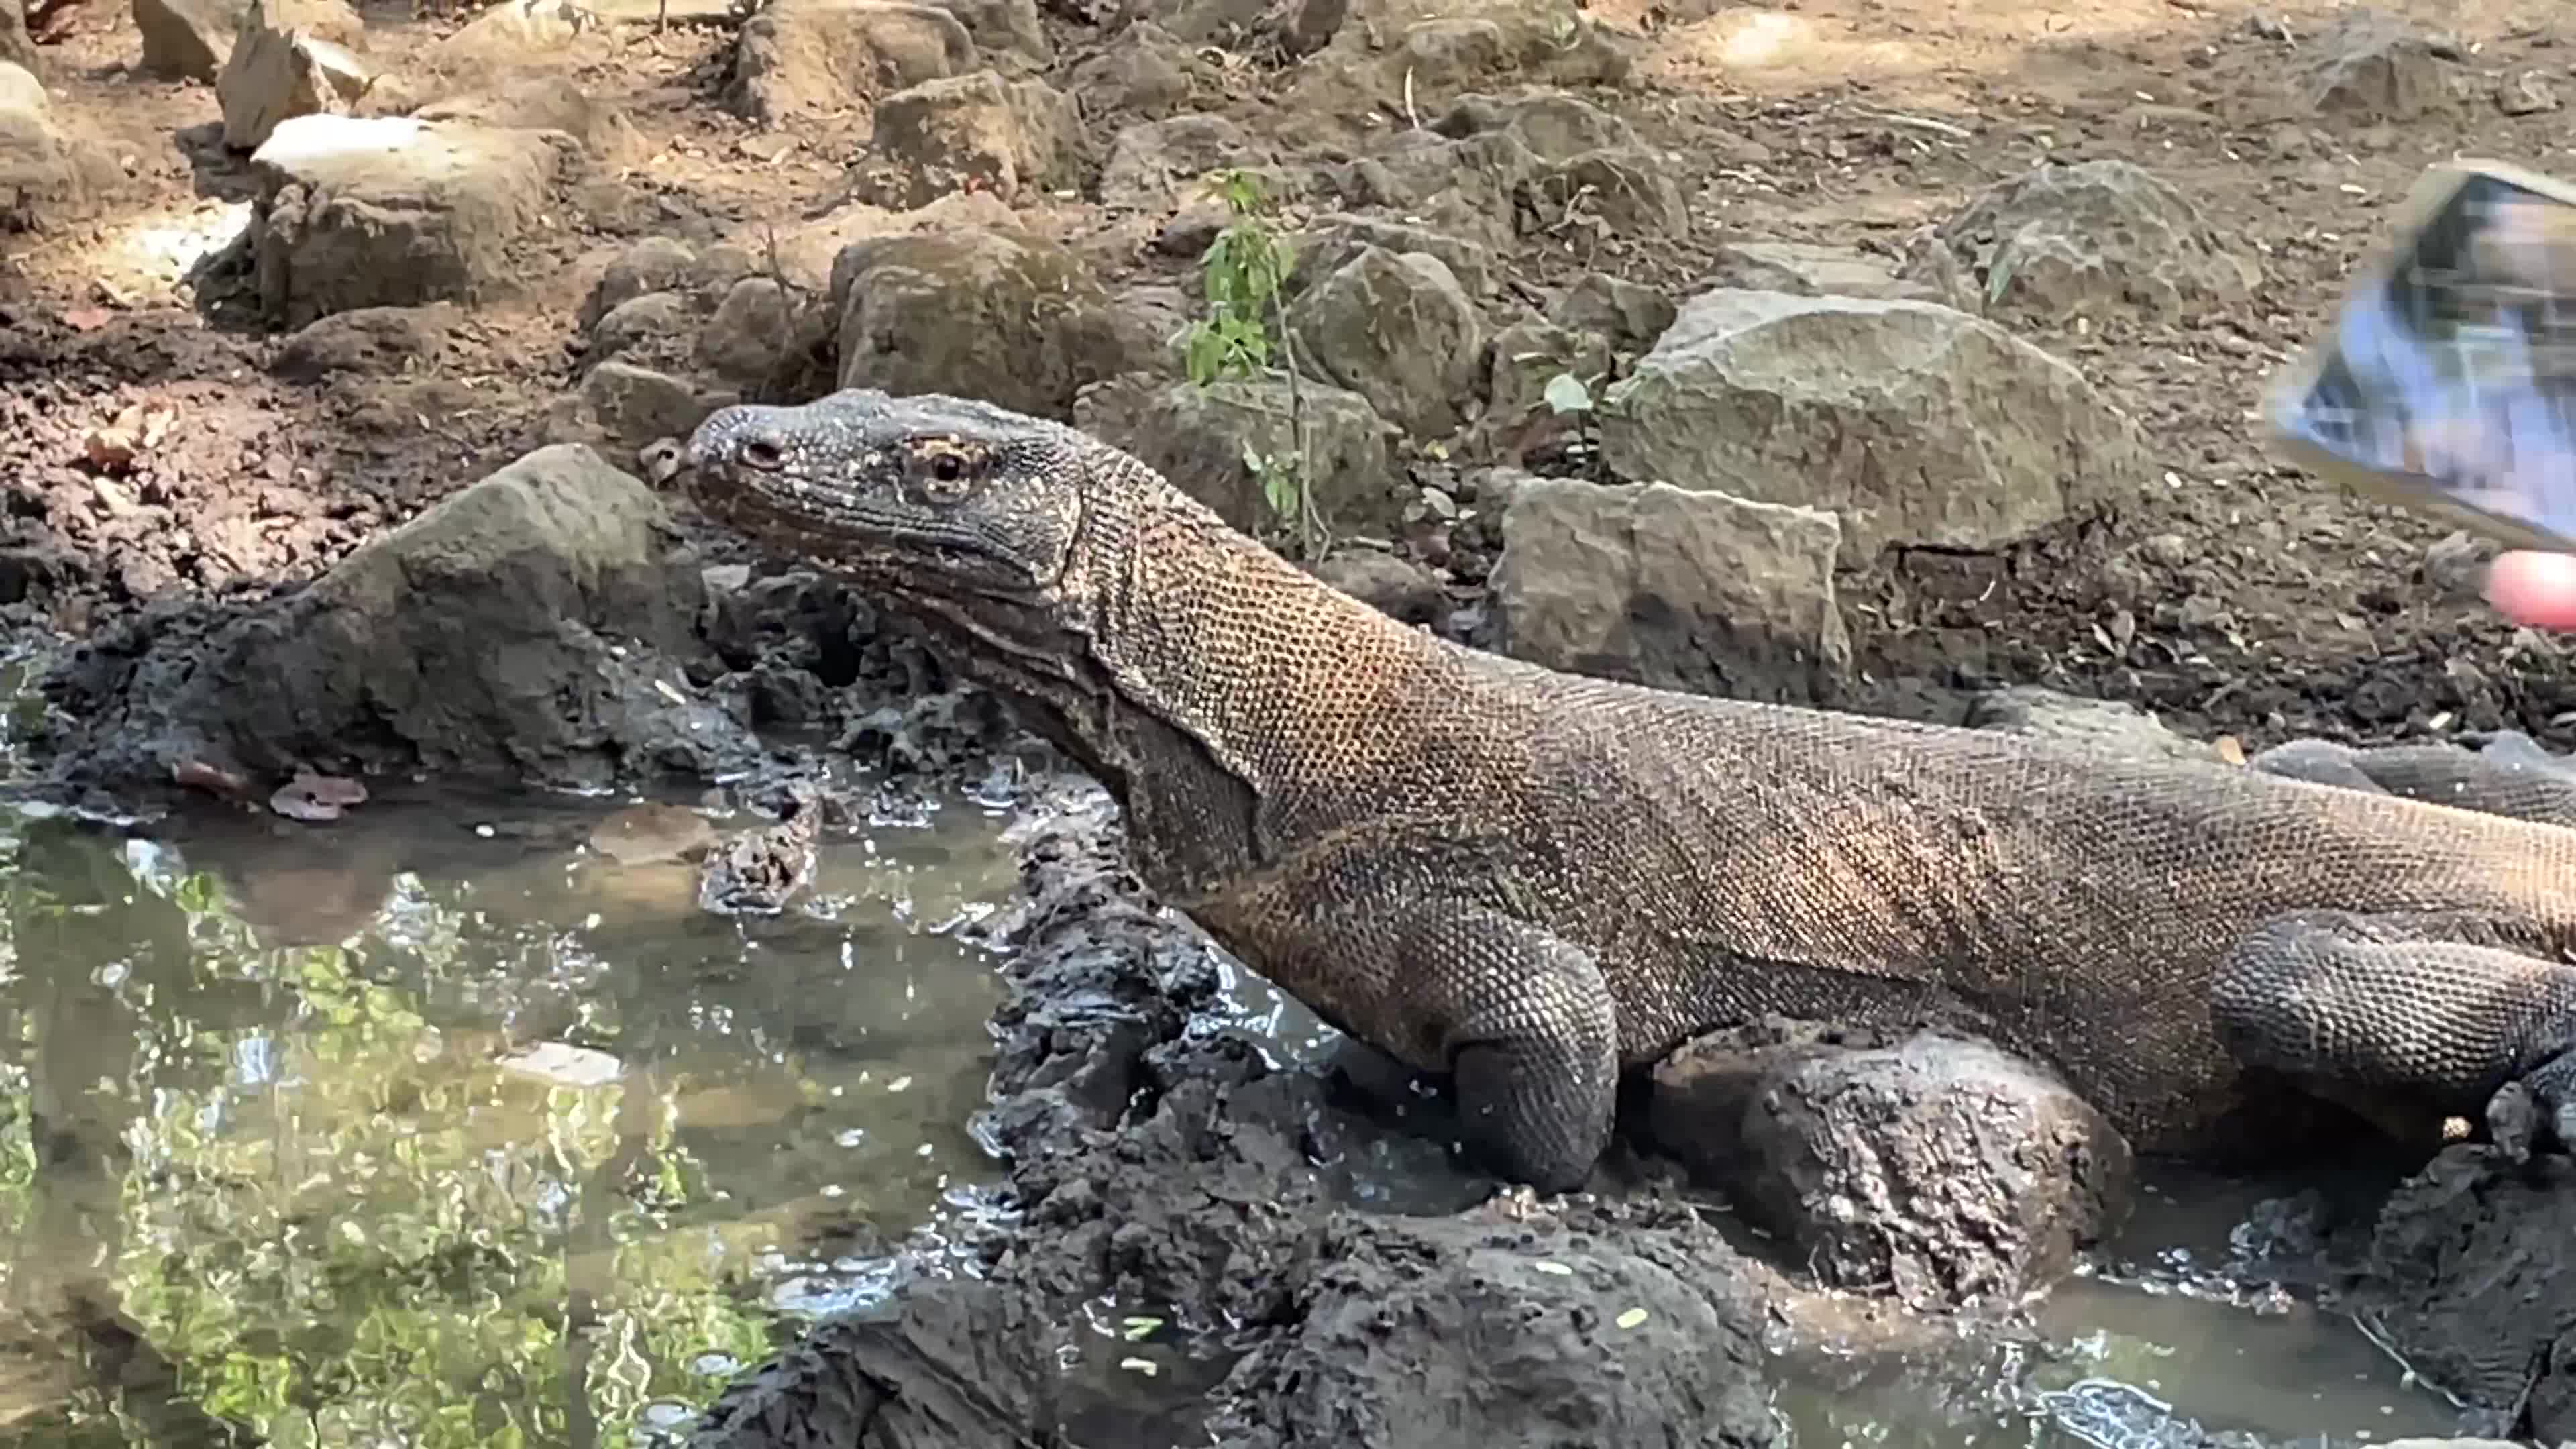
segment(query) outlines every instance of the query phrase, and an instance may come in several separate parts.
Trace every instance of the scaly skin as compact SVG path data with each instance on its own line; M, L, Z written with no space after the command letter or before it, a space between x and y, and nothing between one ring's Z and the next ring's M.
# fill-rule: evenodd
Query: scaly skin
M1071 429L968 400L849 391L798 408L727 407L697 429L683 460L702 508L747 536L889 596L936 630L958 666L997 689L1120 798L1144 879L1243 960L1345 1031L1420 1069L1451 1073L1470 1150L1500 1174L1548 1192L1580 1184L1611 1133L1615 1078L1709 1029L1766 1014L1974 1029L2057 1068L2144 1152L2211 1153L2294 1083L2388 1122L2503 1105L2521 1140L2576 1121L2576 971L2556 963L2576 938L2576 832L2541 820L2573 819L2569 782L2518 757L2292 750L2280 763L2360 790L2251 770L2130 759L2022 737L1692 696L1549 671L1446 642L1385 617L1279 559L1130 457Z

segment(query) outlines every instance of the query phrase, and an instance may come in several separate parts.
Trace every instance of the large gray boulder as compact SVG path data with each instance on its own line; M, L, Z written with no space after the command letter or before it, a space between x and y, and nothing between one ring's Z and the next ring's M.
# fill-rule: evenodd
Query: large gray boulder
M1519 483L1502 518L1503 548L1490 579L1492 647L1554 669L1719 695L1805 703L1829 699L1851 667L1850 645L1833 586L1840 527L1828 512L1657 484L1611 487L1576 480L1530 478Z
M1606 462L1621 477L1836 512L1849 556L1865 562L1890 545L1992 550L2137 496L2150 476L2148 456L2136 425L2069 365L1991 323L1935 303L1720 289L1694 297L1628 377L1605 391L1600 437Z
M2225 245L2196 204L2175 187L2126 160L2104 159L2067 165L2045 164L1988 188L1924 243L1947 253L1947 258L1919 254L1912 274L1923 278L1955 265L1986 312L2053 323L2077 317L2141 316L2175 322L2244 300L2260 280L2260 268Z
M1076 424L1136 456L1240 529L1264 535L1295 522L1279 516L1246 455L1295 456L1290 387L1284 378L1218 381L1208 386L1139 373L1085 391L1074 407ZM1396 525L1401 499L1388 444L1394 431L1362 395L1310 381L1301 384L1295 400L1305 423L1306 484L1318 516L1335 533L1386 533Z
M310 587L242 613L174 617L140 638L91 649L71 658L47 689L73 731L55 752L70 781L115 787L168 781L180 765L201 765L256 781L310 768L353 774L422 769L570 786L596 786L663 773L702 775L757 759L757 747L730 716L692 687L690 665L706 665L694 627L706 593L699 565L681 550L660 499L642 483L580 446L552 446L531 453L354 552Z
M1883 1042L1807 1024L1775 1022L1701 1038L1656 1065L1647 1115L1648 1134L1710 1187L1725 1192L1829 1288L1886 1292L1917 1309L2014 1303L2062 1278L2126 1218L2135 1169L2130 1149L2114 1128L2052 1072L1981 1041L1926 1033Z
M1478 309L1445 263L1428 253L1397 253L1364 245L1351 260L1307 289L1289 313L1302 361L1339 387L1367 396L1388 419L1416 436L1437 437L1460 426L1473 393L1486 332Z
M962 227L866 238L845 248L834 261L829 293L838 317L839 387L876 387L897 393L940 392L984 398L1002 406L1061 419L1068 415L1078 388L1149 363L1161 346L1115 306L1080 258L1057 242L1013 228Z
M261 187L244 240L259 305L271 319L291 329L338 310L447 301L477 303L508 292L526 272L519 248L550 213L556 185L578 162L578 143L561 132L424 121L417 118L304 115L280 123L250 159Z

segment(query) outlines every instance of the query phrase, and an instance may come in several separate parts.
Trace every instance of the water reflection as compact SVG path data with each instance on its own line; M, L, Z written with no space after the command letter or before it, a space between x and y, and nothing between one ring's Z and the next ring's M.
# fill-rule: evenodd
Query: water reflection
M993 1172L963 1127L983 1093L993 962L934 929L1003 896L1012 870L982 812L958 804L921 827L829 842L811 911L746 923L695 913L692 885L577 849L585 816L467 830L454 815L374 811L359 829L279 832L263 820L174 848L41 819L17 820L0 844L0 1445L588 1446L639 1443L775 1342L774 1265L820 1239L869 1248L929 1218L945 1193Z

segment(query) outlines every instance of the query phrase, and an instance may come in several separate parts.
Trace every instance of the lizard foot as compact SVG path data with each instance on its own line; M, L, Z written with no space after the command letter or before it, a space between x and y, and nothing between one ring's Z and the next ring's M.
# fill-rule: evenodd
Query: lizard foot
M1412 902L1395 914L1394 960L1404 963L1397 1015L1424 1024L1449 1067L1462 1147L1479 1166L1544 1194L1572 1190L1584 1183L1610 1137L1618 1083L1617 1016L1607 984L1588 951L1484 906L1434 900Z
M2212 1015L2222 1041L2242 1065L2279 1072L2325 1097L2359 1107L2382 1102L2447 1113L2483 1113L2496 1145L2518 1162L2537 1149L2576 1150L2576 969L2539 954L2542 944L2483 918L2437 913L2375 915L2313 910L2274 918L2246 936L2227 954L2213 983Z
M2540 1152L2576 1153L2576 1052L2565 1052L2530 1072L2499 1087L2486 1103L2485 1118L2491 1141L2511 1163L2527 1163Z

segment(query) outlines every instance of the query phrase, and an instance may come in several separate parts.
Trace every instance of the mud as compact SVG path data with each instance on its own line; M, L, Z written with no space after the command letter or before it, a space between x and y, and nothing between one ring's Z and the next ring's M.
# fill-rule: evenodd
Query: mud
M990 927L992 943L1010 952L991 1107L980 1130L1010 1157L1007 1220L972 1244L969 1269L947 1276L928 1254L882 1306L829 1324L722 1396L691 1443L701 1449L788 1445L978 1445L1013 1442L1290 1444L1346 1441L1430 1446L1656 1440L1754 1446L1781 1442L1766 1402L1760 1343L1765 1303L1738 1256L1694 1208L1653 1198L1528 1206L1461 1175L1431 1139L1384 1135L1330 1072L1269 1066L1256 1040L1218 1023L1219 965L1199 935L1155 908L1123 865L1113 813L1096 789L1064 784L1038 809L1024 855L1025 901ZM1358 1205L1361 1184L1401 1183L1403 1202Z

